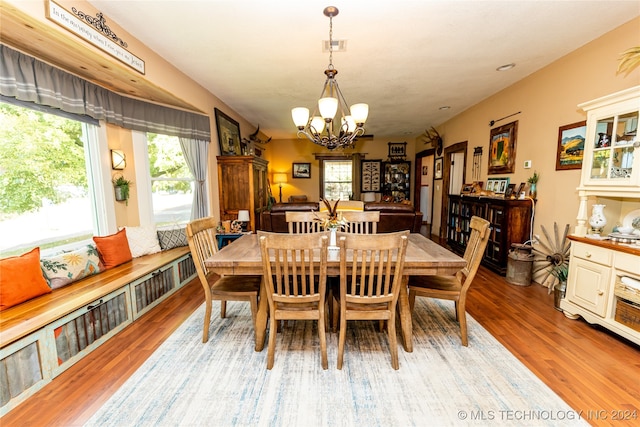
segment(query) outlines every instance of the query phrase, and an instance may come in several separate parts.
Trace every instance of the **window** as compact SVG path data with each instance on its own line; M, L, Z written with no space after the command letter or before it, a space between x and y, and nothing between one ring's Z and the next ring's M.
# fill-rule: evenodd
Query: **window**
M0 103L0 237L0 257L20 254L38 245L43 252L50 248L60 248L65 245L78 246L78 242L89 240L98 230L100 222L96 212L104 207L96 207L94 182L100 183L99 170L91 165L99 162L97 154L97 134L95 126L78 121L6 103Z
M156 134L146 133L149 170L149 176L151 187L151 199L154 224L159 227L166 225L185 223L190 220L193 201L194 179L185 161L178 137Z
M322 160L323 180L323 186L322 197L331 200L348 200L353 196L352 177L352 160Z

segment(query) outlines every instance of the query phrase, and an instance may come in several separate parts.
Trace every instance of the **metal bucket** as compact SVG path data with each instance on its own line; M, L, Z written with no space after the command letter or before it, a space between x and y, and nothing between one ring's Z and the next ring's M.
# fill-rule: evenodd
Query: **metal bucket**
M531 253L532 251L532 246L523 244L514 243L511 250L508 255L507 269L506 276L506 281L512 284L522 286L528 286L531 284L532 272L532 268L535 255Z

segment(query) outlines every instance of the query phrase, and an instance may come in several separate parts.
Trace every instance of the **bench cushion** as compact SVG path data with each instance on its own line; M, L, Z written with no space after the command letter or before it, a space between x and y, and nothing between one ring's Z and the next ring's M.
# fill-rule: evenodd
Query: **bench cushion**
M45 280L40 267L40 249L37 247L32 250L20 256L6 258L0 260L0 311L36 297L52 292Z
M156 228L153 226L141 226L137 227L126 227L126 234L129 247L132 257L135 258L145 255L156 253L161 251L158 239Z

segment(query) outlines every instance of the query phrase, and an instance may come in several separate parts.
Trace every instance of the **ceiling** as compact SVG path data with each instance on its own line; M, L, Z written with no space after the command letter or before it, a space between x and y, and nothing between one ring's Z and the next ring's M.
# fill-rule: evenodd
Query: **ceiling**
M365 131L376 136L417 136L428 128L439 124L603 34L640 15L640 1L473 1L397 0L393 2L378 0L321 1L207 0L92 0L92 4L105 15L108 23L112 20L211 92L268 136L275 138L295 138L295 131L290 114L291 107L305 106L313 110L325 79L324 73L330 55L322 50L323 40L328 40L329 19L323 15L324 6L335 5L341 12L333 20L333 40L347 40L346 52L334 52L333 63L339 72L337 80L348 103L367 102L371 108ZM497 72L496 67L514 62L517 67L505 72Z

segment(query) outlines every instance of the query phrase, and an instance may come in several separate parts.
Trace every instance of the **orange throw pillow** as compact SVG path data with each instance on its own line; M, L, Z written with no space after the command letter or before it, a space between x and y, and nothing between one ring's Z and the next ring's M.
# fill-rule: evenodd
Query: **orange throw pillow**
M112 235L100 237L94 236L93 239L96 244L99 254L105 269L111 268L132 260L132 255L129 246L126 234L126 230L125 228Z
M44 277L40 265L40 248L37 247L29 252L19 256L0 259L0 311L41 295L52 292Z

